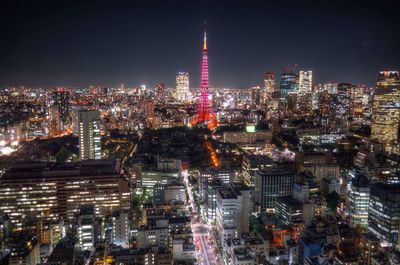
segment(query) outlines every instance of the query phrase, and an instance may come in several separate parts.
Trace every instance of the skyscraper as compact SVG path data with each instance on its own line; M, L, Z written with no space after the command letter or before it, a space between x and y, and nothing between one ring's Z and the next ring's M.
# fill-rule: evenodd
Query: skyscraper
M393 88L398 88L400 84L399 73L398 71L380 71L378 75L377 82L377 87L380 88L386 89Z
M198 105L198 109L196 118L194 122L195 124L199 124L203 123L207 125L208 128L213 129L217 124L217 120L215 115L212 110L212 106L210 104L208 91L209 87L208 68L208 56L207 41L206 37L207 35L205 30L204 32L204 37L202 62L201 75L201 91L199 100Z
M165 92L165 87L164 83L158 83L156 86L156 96L158 100L162 101L164 100Z
M189 74L186 72L178 72L176 76L176 89L177 99L181 101L184 101L189 99Z
M312 109L312 71L308 70L310 71L300 71L299 74L299 88L296 103L296 107L299 112L305 114L310 113Z
M271 93L275 92L275 73L273 72L265 72L264 75L264 92L268 94L273 94Z
M368 178L362 175L358 175L353 179L348 197L347 204L348 214L351 219L350 224L355 227L359 227L366 228L368 224L368 214L370 191L370 184Z
M375 183L371 185L369 207L368 226L368 230L375 234L379 238L389 244L394 244L398 243L399 230L400 224L400 184L391 184Z
M265 72L264 75L264 86L262 90L261 97L261 104L268 105L268 101L272 98L272 95L275 91L275 73L273 72Z
M312 89L312 71L310 70L306 71L300 71L299 74L299 93L311 93Z
M285 72L281 74L280 89L280 98L282 99L286 99L286 96L289 94L298 92L298 82L299 78L298 74L294 73L294 71L289 71L285 70Z
M350 83L339 83L337 87L336 101L335 104L336 125L338 129L338 131L342 131L342 132L346 131L349 127L349 120L348 120L351 115L351 110L352 104L351 97L351 93L354 87L355 86Z
M82 110L78 112L79 134L79 146L80 156L81 160L97 159L101 159L101 146L100 123L100 115L99 111L95 110Z
M265 113L265 118L269 120L270 119L275 115L276 115L280 112L277 111L279 107L279 94L277 90L276 89L276 84L275 73L273 72L265 72L264 75L264 86L262 90L260 101Z
M398 71L381 71L378 76L377 87L373 96L372 111L371 137L384 145L386 152L399 152L397 144L398 144L398 138L400 119L400 79Z
M151 119L154 118L154 105L155 105L153 100L149 99L144 102L144 106L145 114L147 119Z
M86 205L81 205L80 210L80 212L78 218L78 231L79 245L81 249L86 250L93 250L91 249L95 246L96 238L96 231L95 210L94 205L88 205L84 204Z
M48 107L49 126L49 134L53 136L58 134L58 133L62 131L62 125L61 118L59 112L59 110L57 106L53 106L49 108Z
M71 107L70 100L70 93L67 91L63 89L58 89L53 92L54 105L58 110L61 122L62 122L63 126L68 122L69 122L70 116Z

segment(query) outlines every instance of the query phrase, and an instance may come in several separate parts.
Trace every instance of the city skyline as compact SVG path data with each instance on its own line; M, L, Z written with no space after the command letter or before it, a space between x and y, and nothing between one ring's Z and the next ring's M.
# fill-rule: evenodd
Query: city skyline
M377 3L370 1L312 3L311 1L291 2L283 4L252 1L246 5L244 1L198 2L171 1L131 2L119 1L113 4L108 1L62 2L54 3L44 1L40 3L4 3L1 30L6 41L1 43L0 86L69 87L82 87L90 85L113 86L123 83L130 87L142 84L153 87L160 82L174 88L176 72L189 72L192 87L200 87L200 74L201 45L203 21L207 21L211 53L210 68L214 70L210 75L210 86L240 88L262 85L264 72L271 71L279 74L285 65L298 64L300 70L313 70L315 84L329 81L359 83L374 86L377 72L384 69L397 70L400 56L396 48L400 42L400 38L391 32L399 25L399 20L393 13L399 3L391 1ZM18 22L11 19L16 16L20 17Z
M258 0L188 1L180 0L134 1L120 0L54 1L43 0L35 2L15 1L0 4L0 35L5 38L0 44L0 264L17 265L286 265L376 265L399 264L400 256L400 73L398 65L400 61L397 11L400 3L359 1L287 1L280 3Z

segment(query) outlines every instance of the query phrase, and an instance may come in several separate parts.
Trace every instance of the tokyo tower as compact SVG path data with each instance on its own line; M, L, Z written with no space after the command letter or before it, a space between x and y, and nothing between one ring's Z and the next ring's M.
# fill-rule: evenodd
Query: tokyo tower
M206 124L209 129L212 129L216 127L218 122L215 115L212 110L212 107L209 101L208 88L209 90L208 67L208 56L207 41L206 37L207 35L205 30L204 32L204 40L202 56L201 77L201 91L198 106L197 114L194 120L193 124Z

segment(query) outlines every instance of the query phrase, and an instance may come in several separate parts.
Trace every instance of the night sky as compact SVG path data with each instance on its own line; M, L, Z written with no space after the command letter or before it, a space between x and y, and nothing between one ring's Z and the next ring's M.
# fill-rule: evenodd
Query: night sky
M116 86L122 82L130 87L144 84L151 86L160 81L171 87L175 87L175 74L179 71L189 71L191 87L199 87L203 20L208 22L208 37L210 81L212 87L226 87L241 88L262 84L262 74L266 71L281 72L284 64L298 64L300 69L313 69L315 83L330 81L343 81L373 85L379 70L386 69L400 70L400 1L281 1L217 1L140 1L55 1L29 1L1 0L0 8L0 87L20 85L49 87L56 86L86 86L91 85Z

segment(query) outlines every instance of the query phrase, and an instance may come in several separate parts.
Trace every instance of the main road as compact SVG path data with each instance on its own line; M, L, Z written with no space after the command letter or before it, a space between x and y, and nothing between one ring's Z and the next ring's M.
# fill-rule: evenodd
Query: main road
M201 253L201 257L202 263L200 264L207 265L216 265L221 263L216 261L216 256L212 253L215 246L214 241L214 237L213 232L211 226L202 223L198 223L197 219L199 215L195 204L192 192L192 188L189 182L187 170L184 170L183 173L185 184L189 195L189 199L192 210L192 222L191 227L196 248ZM211 240L208 238L211 237Z

